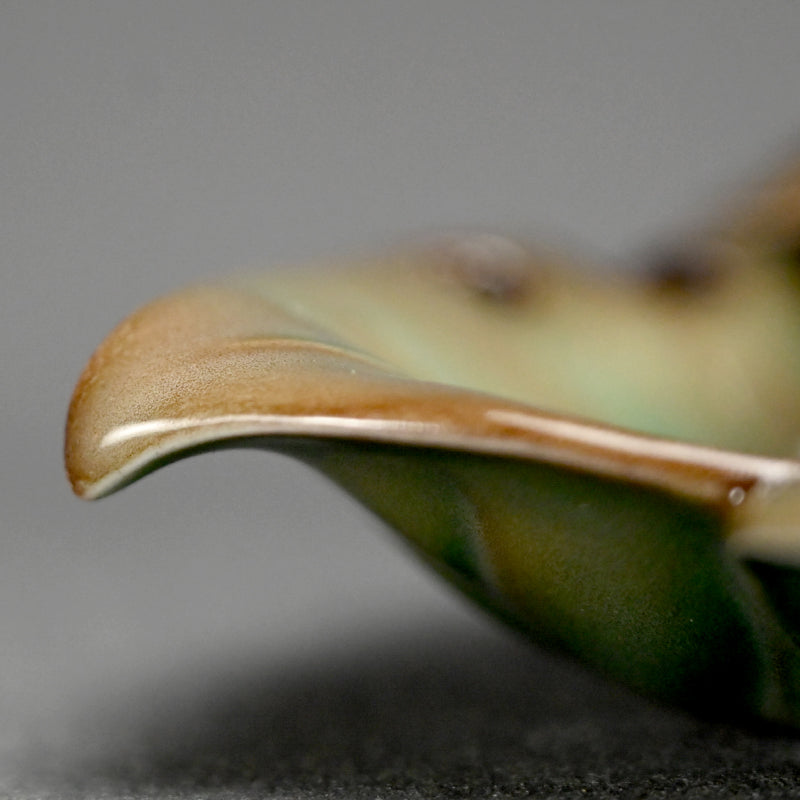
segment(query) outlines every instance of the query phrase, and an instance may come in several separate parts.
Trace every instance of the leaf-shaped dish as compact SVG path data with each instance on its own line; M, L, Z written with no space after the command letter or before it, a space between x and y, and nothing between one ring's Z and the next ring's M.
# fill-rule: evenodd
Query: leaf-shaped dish
M784 199L781 225L759 224L780 216L765 207L767 192L729 232L707 237L693 259L668 259L645 279L601 280L499 237L486 235L332 270L275 272L187 290L145 306L114 331L92 357L75 390L67 423L66 462L75 492L89 499L103 496L165 463L212 447L259 446L295 456L333 479L402 533L437 570L486 607L541 642L561 648L641 692L706 713L800 724L800 536L800 463L790 458L800 430L800 296L786 255L795 240Z

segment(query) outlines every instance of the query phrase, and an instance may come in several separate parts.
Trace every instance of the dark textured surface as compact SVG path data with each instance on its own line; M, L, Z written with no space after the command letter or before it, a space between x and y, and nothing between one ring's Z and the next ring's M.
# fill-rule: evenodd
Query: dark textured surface
M302 658L280 670L260 670L257 664L231 682L224 670L141 688L108 704L100 715L74 722L72 738L59 748L32 750L16 764L16 778L5 788L12 798L42 798L236 798L289 797L308 798L613 797L617 798L718 797L760 798L800 796L800 739L712 724L653 707L566 664L505 636L464 631L447 635L409 634L394 642L377 642L347 656Z

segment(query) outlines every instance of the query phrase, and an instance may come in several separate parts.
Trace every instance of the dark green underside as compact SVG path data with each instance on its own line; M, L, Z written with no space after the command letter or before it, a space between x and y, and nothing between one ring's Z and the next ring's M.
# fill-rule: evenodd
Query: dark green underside
M211 449L238 447L269 449L300 459L337 483L399 532L429 564L468 596L539 643L562 650L645 695L713 717L770 721L800 727L800 576L790 567L742 562L725 546L726 520L715 509L660 491L549 464L420 447L345 440L270 436L216 441L148 464L147 473L171 461Z
M701 712L726 717L758 717L800 725L800 652L785 627L798 621L786 598L796 572L783 569L774 585L763 569L756 572L734 558L724 543L725 521L716 510L662 492L546 464L438 450L367 443L320 441L281 441L279 449L305 461L337 482L409 539L434 567L476 600L530 635L535 640L564 650L642 693Z

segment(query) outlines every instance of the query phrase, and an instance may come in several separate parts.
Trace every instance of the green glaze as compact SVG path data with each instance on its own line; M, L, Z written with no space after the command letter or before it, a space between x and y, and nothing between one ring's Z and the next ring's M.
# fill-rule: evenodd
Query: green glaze
M773 256L738 248L720 256L718 284L709 290L660 291L644 277L598 276L521 250L518 269L531 288L525 297L513 302L491 299L456 281L442 278L442 257L395 254L379 263L370 260L331 270L328 281L316 270L284 270L244 278L234 284L246 292L261 296L320 328L319 335L365 351L407 376L497 395L558 413L573 415L662 436L748 452L794 455L800 410L800 297L794 272Z
M687 272L681 262L643 278L600 280L496 237L358 263L340 271L278 271L179 292L140 309L107 338L87 365L73 396L67 425L66 462L74 490L96 499L171 461L215 447L258 446L296 457L336 482L399 532L430 565L475 601L542 644L567 652L643 694L713 716L800 725L800 462L794 458L800 436L800 316L796 247L800 225L800 171L778 182L722 233L709 234Z

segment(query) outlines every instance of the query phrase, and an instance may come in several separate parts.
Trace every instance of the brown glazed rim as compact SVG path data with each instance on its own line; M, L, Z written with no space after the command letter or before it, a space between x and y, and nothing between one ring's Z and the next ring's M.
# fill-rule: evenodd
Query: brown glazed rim
M66 466L75 493L90 500L114 491L155 461L178 457L181 452L211 443L255 437L290 436L350 439L464 451L551 463L657 488L725 508L740 505L753 487L777 487L800 480L800 462L733 452L651 436L567 416L553 414L495 396L393 374L378 363L332 345L290 337L200 337L195 345L191 321L175 334L173 321L193 320L198 303L222 301L235 309L242 301L240 292L212 287L178 294L144 307L109 336L89 362L74 392L67 423ZM119 398L140 394L148 413L119 418ZM214 362L214 367L200 383L184 380L179 370ZM168 391L160 387L173 371L177 376ZM153 365L147 356L161 352L161 361ZM175 401L175 386L186 388Z

